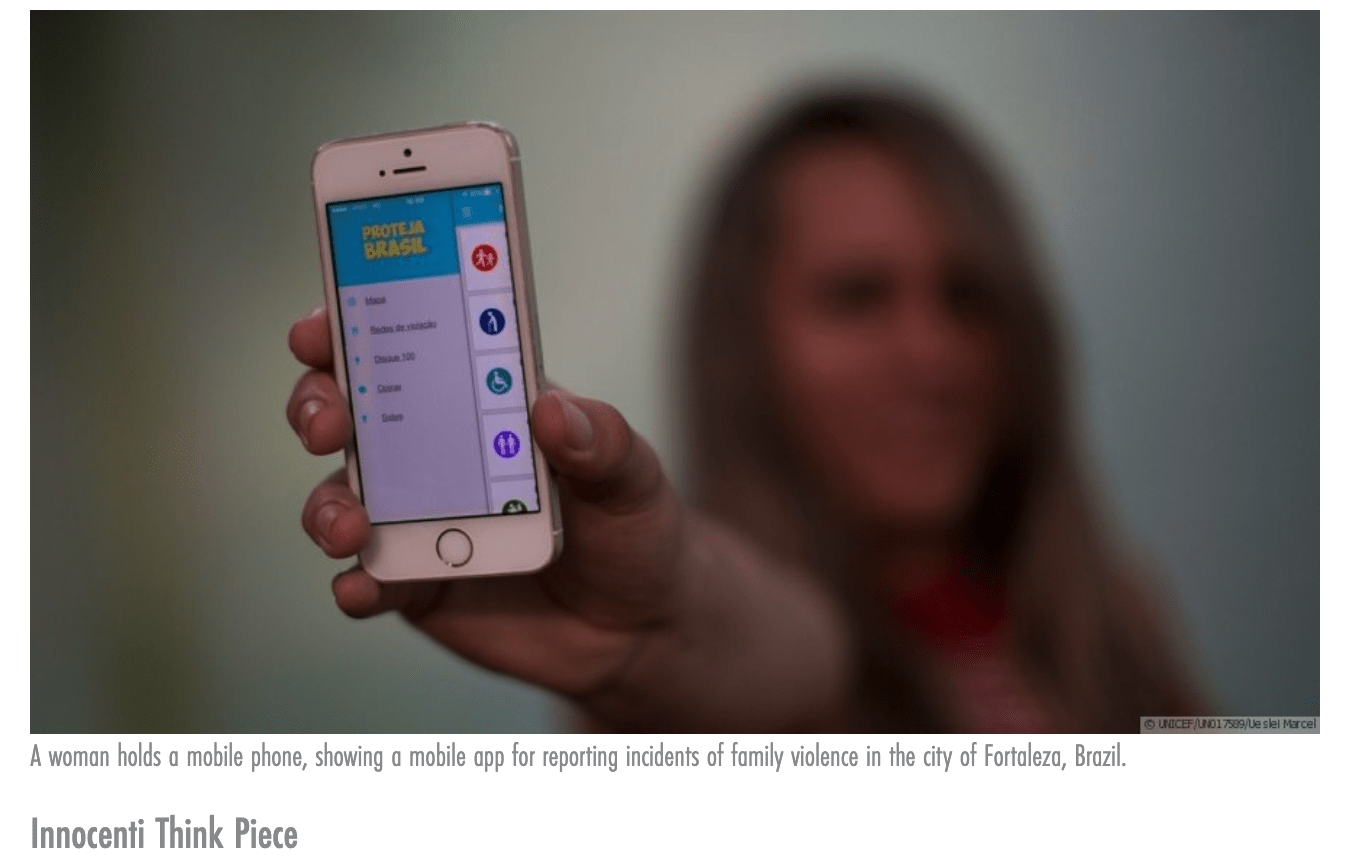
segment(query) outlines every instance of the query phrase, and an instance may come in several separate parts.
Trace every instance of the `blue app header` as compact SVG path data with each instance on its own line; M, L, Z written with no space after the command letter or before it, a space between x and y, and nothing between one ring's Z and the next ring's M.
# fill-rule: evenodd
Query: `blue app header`
M488 185L331 204L327 207L337 285L346 286L411 279L459 273L459 259L454 232L456 226L505 220L501 185Z
M504 222L504 211L501 185L497 183L483 186L461 188L449 191L450 202L454 210L455 223L460 226L481 223Z

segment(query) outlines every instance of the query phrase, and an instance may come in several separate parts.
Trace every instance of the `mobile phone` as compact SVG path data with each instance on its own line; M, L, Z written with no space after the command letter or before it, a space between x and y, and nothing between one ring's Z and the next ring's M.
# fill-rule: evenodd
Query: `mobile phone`
M530 431L529 410L545 382L533 290L518 147L509 132L489 123L463 124L335 141L318 148L312 163L312 181L336 379L350 406L354 435L345 452L350 484L368 512L373 532L359 559L373 577L384 581L523 573L545 567L561 550L562 537L554 479Z

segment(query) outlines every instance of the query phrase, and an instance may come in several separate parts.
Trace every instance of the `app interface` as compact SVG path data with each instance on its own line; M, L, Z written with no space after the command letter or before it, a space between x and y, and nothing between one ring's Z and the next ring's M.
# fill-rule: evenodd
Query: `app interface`
M328 204L327 211L363 501L374 524L539 510L501 184L495 184Z

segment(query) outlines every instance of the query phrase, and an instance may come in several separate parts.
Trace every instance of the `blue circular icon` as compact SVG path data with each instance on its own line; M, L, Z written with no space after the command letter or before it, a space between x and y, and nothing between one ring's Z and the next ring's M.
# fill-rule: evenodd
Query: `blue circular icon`
M486 378L486 383L489 390L496 395L504 395L512 388L513 380L509 372L504 367L496 367L489 372Z
M495 307L489 308L482 312L479 318L479 325L484 332L489 335L497 335L505 328L506 322L505 315Z
M493 440L493 448L500 457L508 459L514 457L520 449L520 440L517 435L512 432L507 430L503 430L497 434Z

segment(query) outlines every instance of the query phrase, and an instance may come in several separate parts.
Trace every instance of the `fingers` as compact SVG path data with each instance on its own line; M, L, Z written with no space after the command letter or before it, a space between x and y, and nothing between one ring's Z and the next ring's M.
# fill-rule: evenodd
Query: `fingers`
M288 421L307 450L318 455L330 454L344 447L351 435L351 422L348 409L331 374L312 369L300 377L291 394L286 409Z
M346 404L330 371L332 355L329 323L324 306L319 306L294 323L289 332L289 345L296 358L313 369L303 375L295 386L287 404L286 416L305 447L314 454L328 454L343 448L350 436L350 420Z
M288 337L289 347L298 360L309 367L325 370L331 367L333 357L329 322L324 305L317 307L294 323L290 329Z
M356 566L335 576L331 585L337 605L344 613L354 618L366 618L392 611L401 611L416 621L425 613L436 607L450 583L446 581L429 581L386 583L379 582L360 567Z
M371 530L366 511L358 501L346 480L346 472L343 468L330 476L315 488L305 503L302 515L303 528L322 550L333 559L354 556L367 544Z
M665 479L658 459L649 444L635 433L617 410L608 404L554 390L540 395L532 410L532 426L534 437L563 482L577 498L614 511L628 511L649 500L664 489Z

